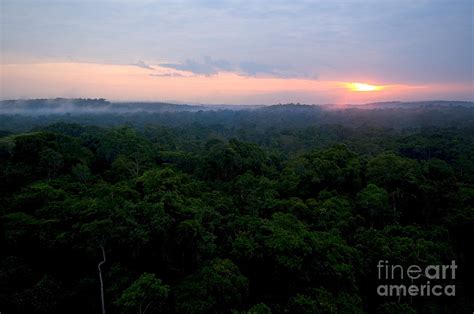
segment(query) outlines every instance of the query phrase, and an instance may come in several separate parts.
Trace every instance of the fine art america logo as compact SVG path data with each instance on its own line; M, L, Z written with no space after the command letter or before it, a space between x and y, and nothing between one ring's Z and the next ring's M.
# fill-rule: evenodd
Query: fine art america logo
M456 279L456 272L457 266L454 260L449 265L428 265L426 266L412 265L405 267L401 265L392 265L386 260L380 260L377 265L378 273L378 280L384 282L377 287L377 294L380 296L412 297L449 296L455 296L455 285L451 283ZM410 282L407 284L404 282Z

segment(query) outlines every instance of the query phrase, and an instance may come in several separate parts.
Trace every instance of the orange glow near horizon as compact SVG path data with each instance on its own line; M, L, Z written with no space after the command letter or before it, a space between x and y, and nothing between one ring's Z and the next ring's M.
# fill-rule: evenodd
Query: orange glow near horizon
M353 91L358 92L366 92L379 91L383 89L385 87L383 86L373 85L364 83L354 82L353 83L349 83L348 82L347 87Z
M215 104L268 104L296 102L322 104L356 104L392 100L422 100L438 98L454 98L448 95L467 95L471 90L471 84L430 84L418 85L404 84L372 85L364 83L350 83L334 77L329 80L314 80L299 78L288 78L245 76L231 72L223 72L210 76L196 75L190 72L172 70L152 64L154 71L131 65L121 65L65 62L54 63L0 64L0 99L49 98L61 97L70 98L106 98L113 101L120 100L160 101Z

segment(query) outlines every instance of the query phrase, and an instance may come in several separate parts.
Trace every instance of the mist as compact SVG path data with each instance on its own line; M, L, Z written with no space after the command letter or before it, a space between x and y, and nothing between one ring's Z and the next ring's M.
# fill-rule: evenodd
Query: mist
M54 99L8 100L0 102L0 130L9 131L25 131L57 122L75 123L99 126L112 126L129 125L141 129L151 126L160 126L178 128L188 128L200 125L209 128L228 128L231 133L251 127L256 130L290 129L295 128L302 129L308 127L322 127L330 125L339 125L352 128L366 127L403 129L404 128L437 127L457 127L474 123L474 103L462 101L384 102L359 105L335 105L331 104L313 105L295 103L270 105L198 105L176 104L161 102L113 102L102 98L94 99L76 99L56 98Z

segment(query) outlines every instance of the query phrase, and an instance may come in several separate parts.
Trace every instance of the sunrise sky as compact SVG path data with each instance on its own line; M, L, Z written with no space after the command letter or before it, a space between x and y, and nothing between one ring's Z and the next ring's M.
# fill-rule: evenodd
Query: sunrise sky
M267 104L293 102L310 103L359 103L394 100L474 100L473 85L473 0L387 0L383 1L359 0L310 1L306 0L278 1L213 1L81 0L1 0L0 98L101 97L113 100L133 100L220 104Z

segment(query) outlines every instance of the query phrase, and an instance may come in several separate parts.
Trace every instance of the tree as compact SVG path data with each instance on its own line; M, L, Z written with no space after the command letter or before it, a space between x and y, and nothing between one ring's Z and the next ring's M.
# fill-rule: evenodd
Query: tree
M72 168L72 173L77 180L82 183L85 183L89 181L92 177L92 175L90 169L87 165L83 164L78 164Z
M40 156L39 167L44 168L48 178L50 180L56 176L58 172L63 166L64 164L63 159L61 154L49 148L46 148L40 152Z
M391 212L389 209L389 196L387 192L383 189L373 184L368 184L367 187L360 191L357 195L356 202L357 200L357 207L366 218L369 219L371 227L377 226L379 227L383 227L387 224L391 224L395 223L398 214L394 208Z
M197 273L186 278L175 288L174 294L176 298L176 308L179 313L199 313L220 312L239 307L246 297L248 290L248 279L241 274L237 266L231 260L218 258L213 260L207 265L201 268Z
M419 164L414 160L401 157L391 153L383 153L369 160L367 167L367 174L368 182L385 189L389 194L394 212L398 211L405 215L405 219L413 221L419 213L421 207L419 195L419 187L421 181Z
M385 303L380 305L377 309L377 313L386 314L396 314L400 313L413 314L417 313L410 305L402 303L395 303L389 302L391 303Z
M284 188L290 188L300 195L306 198L313 196L323 190L330 190L334 189L345 194L350 194L361 185L361 162L358 156L345 145L338 144L328 148L304 155L290 162L284 171L282 180Z
M152 313L161 313L164 311L170 290L169 286L164 284L159 278L156 278L155 274L143 273L140 277L127 288L123 292L120 297L115 303L122 308L128 313L137 313L141 314Z
M249 310L244 313L247 314L271 314L272 312L270 308L265 304L264 303L260 303L252 306Z
M58 311L58 305L63 297L60 283L52 277L45 274L33 287L25 290L20 293L16 294L13 300L16 306L16 311L24 313L42 313L46 314Z

